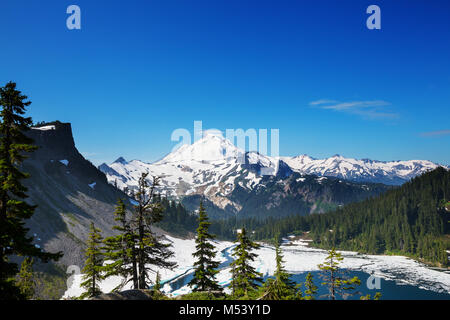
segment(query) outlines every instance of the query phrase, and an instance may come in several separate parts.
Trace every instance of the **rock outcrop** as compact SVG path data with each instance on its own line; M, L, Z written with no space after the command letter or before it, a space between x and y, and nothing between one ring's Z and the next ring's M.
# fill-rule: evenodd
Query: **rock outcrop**
M35 213L27 223L31 234L35 237L35 244L50 252L63 251L65 256L58 262L64 266L77 265L82 268L84 260L84 249L89 230L89 225L91 221L102 230L103 235L107 236L112 233L111 228L114 223L114 207L119 197L123 199L128 198L125 194L108 183L105 175L79 153L75 146L70 123L56 122L31 129L27 133L38 147L23 164L21 169L32 176L22 182L28 187L29 202L38 205Z

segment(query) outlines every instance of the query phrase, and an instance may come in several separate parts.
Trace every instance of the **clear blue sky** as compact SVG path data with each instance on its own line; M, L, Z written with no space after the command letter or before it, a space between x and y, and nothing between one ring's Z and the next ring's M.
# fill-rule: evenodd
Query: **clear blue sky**
M193 130L193 120L202 120L204 128L280 129L280 155L308 154L320 158L338 153L344 156L382 160L425 159L450 165L450 1L379 1L324 1L204 0L179 1L21 0L2 0L0 4L1 49L0 54L0 84L12 80L33 101L28 111L35 121L59 120L72 123L76 145L93 163L110 162L121 155L127 159L156 160L171 150L175 143L170 141L171 132L178 127ZM80 6L82 15L81 30L67 30L66 25L66 8L73 3ZM366 8L373 3L381 7L381 30L368 30Z

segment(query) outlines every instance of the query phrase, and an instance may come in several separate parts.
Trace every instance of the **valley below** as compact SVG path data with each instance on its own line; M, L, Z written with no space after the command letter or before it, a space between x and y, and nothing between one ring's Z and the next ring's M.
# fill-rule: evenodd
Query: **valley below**
M339 251L344 258L340 266L344 270L351 276L358 276L361 282L354 296L350 296L346 299L359 299L360 295L382 293L381 299L409 300L428 299L450 299L450 272L435 270L410 258L402 256L369 255L348 251ZM286 269L292 275L291 279L298 283L303 282L308 271L313 274L315 284L319 287L318 294L318 299L326 299L327 288L320 285L321 281L318 265L323 262L327 255L327 251L310 247L308 242L295 237L284 238L281 246ZM193 239L187 240L167 236L167 240L172 243L178 265L174 270L154 269L159 271L161 278L162 291L173 298L192 292L187 284L193 276L193 261L192 254L195 250L195 243ZM234 246L232 242L218 241L214 243L221 263L216 279L226 292L230 293L231 269L229 265L232 260L231 252ZM275 259L275 250L273 246L262 244L261 248L254 251L257 255L253 265L266 278L272 276L276 268ZM68 288L63 297L65 299L78 296L83 292L80 286L82 274L74 275L73 281ZM111 277L101 283L100 287L104 293L109 292L123 281L120 277ZM379 277L379 288L369 288L368 283L377 283L372 277ZM127 284L122 290L131 289L131 284Z

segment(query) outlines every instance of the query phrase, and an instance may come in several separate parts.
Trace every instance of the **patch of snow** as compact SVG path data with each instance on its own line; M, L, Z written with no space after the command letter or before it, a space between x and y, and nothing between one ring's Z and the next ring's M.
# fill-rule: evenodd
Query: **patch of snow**
M50 126L34 127L33 127L30 129L45 131L51 130L55 130L57 128L53 125L48 125Z

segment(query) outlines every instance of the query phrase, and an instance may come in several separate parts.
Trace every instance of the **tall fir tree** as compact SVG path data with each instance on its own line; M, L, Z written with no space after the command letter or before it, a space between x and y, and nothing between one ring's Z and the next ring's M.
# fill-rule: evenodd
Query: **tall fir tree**
M257 255L251 251L259 248L260 246L254 242L247 236L245 228L243 228L237 233L236 247L234 247L232 255L235 260L230 264L233 270L232 289L233 287L234 296L238 298L242 297L247 298L249 297L249 293L257 289L260 282L262 282L262 274L256 271L256 269L250 264L256 259Z
M344 300L350 295L355 294L351 291L353 291L360 285L360 281L358 277L349 278L345 275L345 271L342 270L339 266L343 259L342 255L334 249L328 250L328 255L325 259L324 263L318 265L319 269L322 270L321 276L323 281L322 284L328 287L329 291L328 297L332 300L336 300L339 294Z
M236 268L235 265L231 264L230 263L231 269L231 279L230 284L231 292L231 296L234 297L236 296L236 271L235 273Z
M105 278L112 276L121 276L123 280L113 291L121 290L128 282L133 281L134 288L138 287L137 273L136 246L137 235L133 230L126 216L126 208L122 199L119 199L114 213L115 215L114 220L119 224L113 226L113 230L117 231L119 234L104 239L104 253L105 259L110 263L106 263L103 268Z
M305 287L304 296L301 298L304 300L315 300L315 295L317 294L318 288L314 283L313 278L314 278L312 274L309 271L308 273L305 280Z
M294 299L296 292L296 286L295 282L290 279L291 275L285 270L284 265L283 256L281 251L280 242L280 238L278 234L274 238L275 248L275 257L276 267L273 278L269 278L265 283L263 287L263 298L270 300L287 300Z
M218 272L217 268L219 267L220 262L213 260L216 256L216 252L214 249L214 245L210 242L216 237L209 233L208 229L211 223L208 220L207 214L202 202L200 202L198 220L198 224L196 242L196 250L193 254L194 258L196 258L194 265L195 270L193 279L189 282L189 286L193 287L193 291L221 291L222 289L215 278L215 276Z
M152 227L163 219L163 208L160 202L156 198L156 189L159 185L159 178L154 176L150 184L147 180L148 173L143 173L139 179L138 188L135 197L138 204L134 206L135 209L133 222L137 239L136 248L136 252L138 271L138 289L148 289L150 281L149 272L157 273L155 267L162 268L172 269L178 264L168 260L175 254L169 249L171 245L163 242L162 236L158 236L153 232Z
M105 278L102 273L104 258L102 250L102 241L101 230L96 228L94 224L91 221L89 238L87 244L85 265L82 271L83 274L81 286L87 290L78 298L83 299L96 297L102 293L99 287L99 282Z
M54 254L45 252L33 244L33 238L27 235L29 229L25 227L25 221L33 216L36 207L28 204L25 200L27 196L27 189L20 181L30 176L19 169L20 164L27 158L26 154L33 151L37 148L32 145L32 140L24 134L32 124L32 118L23 116L31 103L26 96L16 89L16 83L10 82L0 89L0 102L1 110L0 115L1 119L0 126L0 299L19 299L23 297L14 282L14 277L18 272L18 265L10 260L10 256L17 256L36 257L45 263L52 260L56 261L62 256L61 252Z

